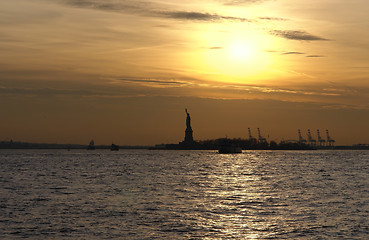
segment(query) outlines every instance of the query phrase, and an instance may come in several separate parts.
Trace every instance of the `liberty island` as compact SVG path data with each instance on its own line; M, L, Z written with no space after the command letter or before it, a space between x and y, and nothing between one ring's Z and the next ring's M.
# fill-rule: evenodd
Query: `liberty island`
M362 150L369 149L369 145L338 146L332 145L335 141L328 137L327 141L329 144L325 146L321 144L317 145L315 140L312 137L310 130L308 130L308 140L305 140L301 135L300 129L298 130L299 140L286 141L282 141L278 143L274 141L269 141L265 138L261 136L259 127L257 130L258 132L258 138L252 137L250 129L248 127L249 135L248 139L235 138L237 139L222 138L207 140L194 140L193 135L193 130L191 124L191 117L186 107L185 111L186 115L186 126L184 140L176 144L159 144L149 149L184 150L218 150L226 143L236 148L247 150L305 150L328 149L355 149ZM318 137L320 143L323 141L319 134L319 129L318 132ZM327 137L328 136L328 129L327 132Z
M306 150L315 149L311 146L303 143L285 144L287 143L279 144L272 141L268 143L265 138L259 138L263 141L258 141L255 139L234 139L222 138L211 140L207 140L195 141L193 137L193 130L191 124L191 117L186 107L185 111L186 115L186 126L184 140L176 144L163 144L155 145L155 147L150 149L183 150L218 150L225 143L241 149L263 149L261 150L270 149L294 149L298 150L301 149Z

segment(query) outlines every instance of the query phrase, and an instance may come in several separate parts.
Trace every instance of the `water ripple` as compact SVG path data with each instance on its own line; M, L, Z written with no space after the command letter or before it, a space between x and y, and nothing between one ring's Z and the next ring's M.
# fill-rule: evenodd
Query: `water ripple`
M1 150L0 189L0 239L26 238L35 239L45 238L58 239L102 239L106 238L121 239L366 239L369 235L369 181L367 175L369 167L369 151L250 151L237 155L220 155L213 151L162 151L130 150L116 152L104 151Z

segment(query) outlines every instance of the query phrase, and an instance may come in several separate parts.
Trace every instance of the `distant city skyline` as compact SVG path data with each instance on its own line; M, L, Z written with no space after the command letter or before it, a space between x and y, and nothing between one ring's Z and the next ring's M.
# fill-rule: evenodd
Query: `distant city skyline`
M186 127L184 109L189 108L194 140L214 139L227 136L231 138L248 138L248 127L256 137L258 127L264 136L275 141L298 139L298 128L306 139L307 129L317 140L317 128L323 137L327 128L337 145L369 144L369 40L368 23L369 2L365 0L348 1L340 0L303 1L283 0L200 0L169 1L87 0L20 0L8 1L0 1L0 105L2 112L0 119L0 141L12 139L18 141L48 143L88 144L92 138L96 144L148 145L182 142Z

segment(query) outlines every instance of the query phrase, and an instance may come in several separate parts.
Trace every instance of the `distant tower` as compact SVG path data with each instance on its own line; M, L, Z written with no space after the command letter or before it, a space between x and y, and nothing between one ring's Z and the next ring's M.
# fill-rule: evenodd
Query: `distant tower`
M266 142L266 138L262 137L260 133L260 129L258 128L257 127L259 142L264 142L262 143Z
M327 145L329 146L333 146L335 142L336 141L330 138L328 130L326 130L327 141Z
M316 140L312 138L311 133L309 128L308 131L308 140L309 144L315 146L316 144Z
M298 129L299 143L306 143L307 142L306 139L305 139L302 137L300 129Z
M317 130L317 134L319 146L324 146L325 144L325 140L321 138L320 132L318 128Z
M188 145L193 144L194 140L193 142L193 131L191 127L191 120L190 115L187 110L188 109L185 109L186 115L187 113L186 123L185 138L183 142Z
M250 128L248 128L249 137L249 141L255 143L256 142L256 138L255 138L252 136Z

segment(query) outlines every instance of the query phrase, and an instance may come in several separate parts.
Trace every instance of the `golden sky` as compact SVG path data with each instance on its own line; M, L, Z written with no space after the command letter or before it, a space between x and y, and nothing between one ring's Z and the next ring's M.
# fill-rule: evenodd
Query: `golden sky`
M247 127L251 128L256 136L257 127L271 140L297 139L297 129L301 129L304 135L309 128L316 137L316 128L323 132L328 129L338 145L364 143L369 143L369 17L369 2L365 0L317 0L307 1L285 0L172 0L165 1L114 0L0 0L0 106L2 110L0 122L0 141L12 139L22 141L70 143L87 143L93 138L96 144L140 144L177 143L183 139L185 127L185 107L190 111L195 139L200 140L225 136L247 138Z

